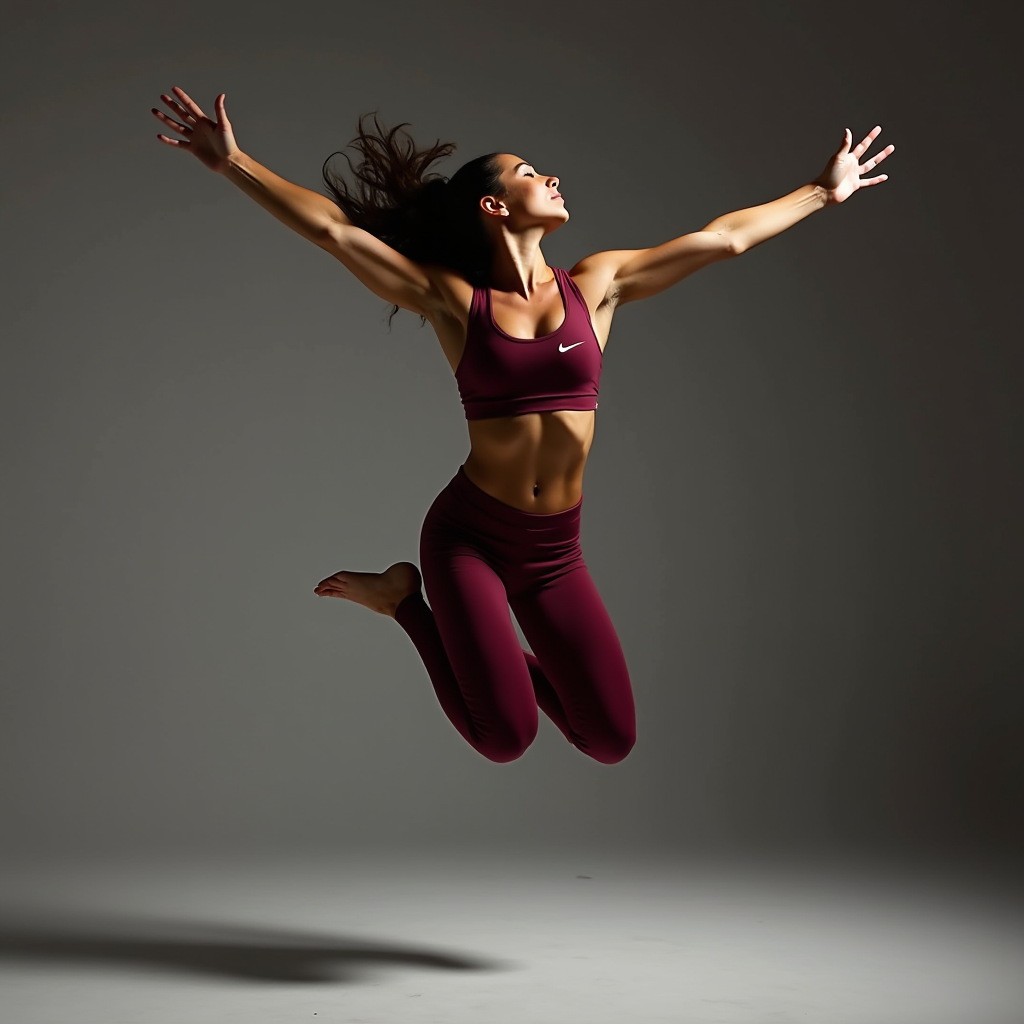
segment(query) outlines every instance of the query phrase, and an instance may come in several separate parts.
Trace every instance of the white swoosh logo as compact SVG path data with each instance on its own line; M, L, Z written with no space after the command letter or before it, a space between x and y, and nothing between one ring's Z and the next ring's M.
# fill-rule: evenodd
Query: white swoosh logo
M561 344L559 344L559 352L565 352L583 343L582 341L568 346L564 346Z

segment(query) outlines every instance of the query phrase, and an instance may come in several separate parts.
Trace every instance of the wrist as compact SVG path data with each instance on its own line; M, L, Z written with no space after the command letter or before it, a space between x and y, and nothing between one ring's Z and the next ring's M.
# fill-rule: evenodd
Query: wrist
M810 183L814 191L815 198L820 202L821 207L835 205L834 192L822 184L816 179Z
M225 158L218 172L227 177L231 177L232 172L242 169L248 158L244 152L237 148Z

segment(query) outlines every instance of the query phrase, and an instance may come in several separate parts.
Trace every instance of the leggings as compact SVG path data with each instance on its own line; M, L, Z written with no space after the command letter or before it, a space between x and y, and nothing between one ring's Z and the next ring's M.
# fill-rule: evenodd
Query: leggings
M635 743L635 711L629 674L617 634L581 555L580 534L582 498L571 508L548 514L529 513L505 504L476 486L461 468L435 499L425 516L420 535L421 573L430 608L418 589L401 601L394 615L420 654L444 714L476 751L494 762L509 762L521 756L537 735L539 706L573 746L602 764L621 762ZM522 649L511 620L510 606L533 652Z

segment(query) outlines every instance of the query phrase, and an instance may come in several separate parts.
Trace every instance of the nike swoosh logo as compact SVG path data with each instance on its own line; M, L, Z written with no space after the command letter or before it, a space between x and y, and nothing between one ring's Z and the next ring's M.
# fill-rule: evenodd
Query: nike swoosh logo
M563 346L560 342L559 347L559 352L565 352L583 343L582 341L568 346Z

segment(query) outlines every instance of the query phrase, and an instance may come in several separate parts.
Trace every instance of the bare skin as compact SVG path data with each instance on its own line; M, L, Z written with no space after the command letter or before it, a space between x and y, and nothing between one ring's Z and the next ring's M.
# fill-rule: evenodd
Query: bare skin
M467 421L471 449L463 467L468 478L487 493L514 508L537 513L555 512L575 505L581 494L583 472L595 433L595 412L567 410ZM516 190L516 177L524 184L519 191L529 224L514 234L503 223L491 228L496 242L496 263L492 296L493 315L498 326L513 337L531 338L554 332L567 313L553 273L544 261L538 244L543 235L569 219L562 198L556 194L558 178L539 178L530 165L521 166L518 156L503 155L509 192ZM313 591L320 596L342 597L392 617L403 597L420 589L421 577L414 563L399 562L380 573L341 570L321 581ZM457 370L465 347L473 287L443 266L429 268L446 299L443 307L426 313L453 373ZM608 340L614 304L600 302L598 274L574 276L583 294L602 353ZM508 219L509 194L497 212L491 217ZM539 190L532 181L545 183Z
M238 149L222 92L215 101L216 119L209 118L189 96L175 86L175 97L160 95L179 121L152 107L152 114L184 139L156 136L164 143L193 153L203 165L229 179L291 228L335 256L378 296L428 318L454 374L464 351L473 286L446 267L415 263L353 224L330 199L280 178ZM701 229L647 249L604 251L581 260L569 272L583 296L602 352L607 344L614 312L620 305L656 294L702 267L739 254L786 229L817 209L843 202L857 190L887 180L887 175L861 178L895 150L891 145L862 164L860 158L882 130L877 126L854 148L850 129L844 129L843 143L817 178L778 200L720 216ZM555 176L539 175L531 164L512 154L498 154L502 193L479 198L479 213L493 244L491 297L495 323L512 337L528 339L555 332L566 314L558 287L539 245L544 237L570 219ZM527 512L550 513L574 506L581 496L584 469L594 437L595 411L560 411L467 421L471 448L463 469L473 483L505 504ZM398 562L381 573L340 570L320 582L313 591L319 596L341 597L393 618L400 600L421 588L420 572L412 562ZM634 169L607 158L601 171L627 188L636 187Z
M400 562L394 564L382 573L345 571L340 571L321 581L313 591L319 596L344 598L355 602L374 611L394 618L397 606L404 597L419 590L421 585L421 578L418 568L411 562Z

